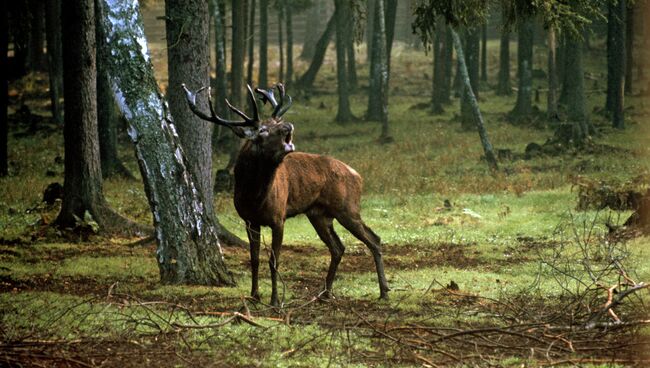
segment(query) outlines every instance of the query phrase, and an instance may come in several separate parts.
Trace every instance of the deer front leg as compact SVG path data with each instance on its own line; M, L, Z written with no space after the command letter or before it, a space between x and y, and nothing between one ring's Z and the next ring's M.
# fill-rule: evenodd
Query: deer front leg
M278 295L277 290L277 281L280 255L283 238L283 222L281 225L273 226L272 229L272 249L269 261L270 270L271 272L272 290L271 301L271 305L275 307L279 307Z
M260 239L260 226L255 224L248 223L246 229L249 240L250 250L251 272L252 281L251 282L251 297L254 299L259 301L260 299L258 288L258 279L259 261Z

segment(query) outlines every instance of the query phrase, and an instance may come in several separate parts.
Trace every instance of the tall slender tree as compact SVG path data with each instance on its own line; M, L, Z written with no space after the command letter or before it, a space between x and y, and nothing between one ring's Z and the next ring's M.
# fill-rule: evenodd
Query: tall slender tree
M607 70L608 74L607 83L607 87L606 110L611 113L613 126L620 129L624 128L623 106L625 78L626 32L626 0L619 0L615 3L608 4L608 29L607 52Z
M66 228L75 228L80 219L87 219L86 213L90 214L103 232L114 233L132 233L140 231L140 227L118 215L110 209L103 196L97 127L97 120L95 12L94 0L79 0L66 5L62 10L64 77L66 109L64 120L64 143L65 159L64 196L61 210L54 224Z
M474 98L478 99L480 80L479 82L480 56L480 27L474 27L465 29L465 46L464 50L465 54L465 67L467 70ZM474 114L471 97L468 93L461 92L466 90L462 76L462 66L459 58L459 68L458 72L460 76L461 84L461 90L460 107L461 113L460 117L461 123L461 127L465 130L473 129L476 125L475 119L476 115ZM458 56L458 48L457 53Z
M45 65L44 40L45 0L28 0L31 14L31 29L29 35L30 39L29 60L30 68L33 70L42 70Z
M623 0L626 4L627 8L625 18L625 81L624 86L625 90L625 94L631 94L634 80L633 74L634 58L634 53L635 17L635 11L639 6L636 2L632 2Z
M519 87L517 93L517 98L515 106L510 115L515 119L520 121L528 119L532 112L532 72L533 52L534 30L534 24L532 18L528 17L521 20L518 24L518 47L517 56L518 64L517 68L518 82Z
M0 5L0 177L8 176L8 114L8 76L9 72L8 61L8 10L7 2L3 1Z
M346 49L346 45L347 17L344 15L350 12L349 3L345 0L334 0L335 4L336 42L336 59L337 79L338 109L335 121L340 122L347 122L355 119L350 108L349 88L347 78Z
M500 43L499 66L498 77L497 92L496 90L497 95L510 95L512 91L511 89L510 74L510 53L509 49L510 41L510 33L508 29L503 29L501 32Z
M371 120L382 121L382 101L381 93L383 93L382 88L388 88L388 85L382 87L381 63L385 61L387 73L387 81L390 77L390 54L394 37L396 4L395 0L376 0L374 7L373 22L374 26L370 61L370 75L367 111L366 116L366 120ZM382 6L383 14L382 19L378 19L379 15L377 11L378 1L383 1ZM384 34L380 34L378 30L380 20L384 23ZM379 47L378 44L383 39L384 44ZM382 49L385 55L378 54Z
M550 25L548 28L548 83L547 106L547 116L549 120L558 120L558 105L557 96L558 82L557 61L556 52L557 48L556 35L556 30L554 26Z
M350 91L352 92L356 91L358 84L358 78L357 73L355 51L354 42L354 33L353 26L354 18L352 12L346 15L349 19L347 25L349 28L346 39L346 50L347 72L349 87Z
M481 61L480 65L481 81L486 82L488 81L487 70L487 21L481 26Z
M394 141L390 134L388 115L388 100L389 76L388 57L389 53L386 38L387 34L385 10L383 0L378 0L375 6L375 32L379 34L377 42L374 46L378 55L376 60L378 64L377 66L380 76L379 82L380 90L381 114L381 134L379 138L381 143L388 143Z
M256 0L251 0L251 5L249 11L250 16L249 17L247 31L248 29L248 36L247 34L248 44L247 75L246 80L249 85L253 84L254 55L255 37L255 29Z
M259 86L266 89L269 85L268 78L268 13L269 0L260 0L260 24L259 53Z
M284 0L285 4L285 14L286 26L285 24L287 43L286 50L286 62L287 66L286 69L285 83L291 83L293 79L293 72L294 74L293 65L293 7L288 0Z
M437 114L444 112L443 103L443 97L445 86L445 75L449 72L445 68L446 64L445 59L445 44L447 29L444 18L440 17L436 22L436 32L434 38L432 47L433 63L433 71L432 102L432 113Z
M284 34L283 29L285 9L285 4L286 0L281 0L277 6L278 20L277 24L278 26L278 42L279 60L278 77L278 81L284 81L284 74L285 68L284 61L285 63L284 50Z
M560 137L566 141L572 141L575 146L582 146L587 142L593 129L588 119L586 105L586 101L584 85L584 75L583 54L584 42L579 35L566 35L565 78L563 88L566 99L567 106L571 106L567 111L567 118L573 127L571 137Z
M329 44L336 28L336 19L335 14L330 17L325 29L316 44L313 58L307 70L296 82L296 87L304 90L308 90L312 87L319 70L323 63L327 50Z
M63 95L63 75L61 33L61 0L50 0L46 2L46 33L48 68L50 92L50 97L53 120L57 125L63 124L63 116L62 105L60 100Z

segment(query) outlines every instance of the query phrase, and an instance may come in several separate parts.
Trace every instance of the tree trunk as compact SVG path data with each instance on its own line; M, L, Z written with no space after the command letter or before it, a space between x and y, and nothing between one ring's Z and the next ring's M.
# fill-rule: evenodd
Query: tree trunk
M482 25L481 32L481 69L480 67L481 73L481 81L486 82L488 81L487 70L487 21Z
M388 72L390 78L390 70L392 49L394 40L396 20L397 14L397 0L387 0L384 4L385 33L386 47L385 45L386 55L386 64Z
M354 26L353 24L354 20L351 12L347 15L348 21L348 28L346 40L346 56L347 66L348 86L350 91L352 92L356 91L358 84L358 79L356 67L356 63L354 41L354 36L353 31Z
M376 20L374 14L376 13L375 8L377 0L367 0L366 6L367 8L367 20L365 36L366 36L366 48L367 46L366 55L366 60L369 64L372 59L372 48L374 45L375 31L374 33Z
M254 54L254 50L255 42L254 43L255 35L255 14L256 2L255 0L251 0L250 13L248 24L248 51L247 72L247 76L246 80L249 85L253 85Z
M466 46L465 50L466 54L465 59L465 64L469 77L474 98L478 99L479 84L479 66L480 62L479 58L480 42L480 29L476 28L466 29L465 36ZM460 105L461 113L461 125L462 129L467 130L473 129L476 125L475 119L475 115L470 97L467 93L461 93ZM462 83L462 70L461 72L461 86L464 90L464 86Z
M558 114L557 93L558 83L556 57L556 30L552 27L548 27L548 83L547 106L547 116L549 120L558 120L559 118Z
M215 33L216 75L215 88L216 111L220 116L228 118L228 109L225 100L227 97L227 73L226 56L225 52L226 48L226 35L224 17L225 5L224 0L212 0L212 8Z
M366 116L366 120L377 121L382 121L383 117L382 94L386 88L385 94L388 94L388 85L382 86L382 62L386 62L386 69L388 74L387 81L390 74L390 53L392 49L392 43L394 35L396 4L393 0L377 0L373 7L375 11L373 15L374 21L373 39L372 52L370 63L370 75L368 99L368 104ZM381 35L378 29L380 22L383 22L384 32ZM378 14L379 1L384 1L381 5L382 14ZM379 42L384 42L380 46ZM384 55L380 54L382 51Z
M44 23L45 15L44 0L29 0L31 15L32 13L31 22L30 41L29 60L30 70L42 70L45 65L45 56L43 51L44 41Z
M259 79L258 83L261 88L269 88L268 75L268 4L269 0L260 0L260 29L259 52Z
M285 8L283 4L285 0L281 0L278 12L278 32L279 60L278 81L283 82L284 80L284 45L283 34L284 10Z
M451 84L452 80L453 65L453 41L449 25L444 25L445 30L444 49L443 59L445 72L444 77L443 87L441 90L441 96L440 98L442 103L447 104L451 102L451 92L452 88Z
M162 283L178 284L233 285L234 281L225 264L213 216L206 212L203 199L193 181L184 152L153 75L153 68L146 49L146 41L137 2L126 0L109 0L102 0L103 8L107 10L102 19L112 57L107 60L119 105L130 124L128 131L134 144L146 192L153 215L158 245L156 256ZM181 89L170 84L170 89Z
M306 32L300 56L300 59L307 61L312 60L315 54L316 47L315 46L318 41L320 32L322 32L323 25L322 20L323 15L321 12L323 3L325 2L320 1L314 2L307 12L306 21L310 31Z
M15 66L12 70L12 77L19 78L25 75L28 69L30 43L31 21L32 16L28 1L11 2L11 16L8 20L10 23L11 33L14 52L13 63Z
M100 26L96 23L96 38L97 42L96 53L97 87L97 123L101 169L102 177L104 179L118 175L130 179L135 179L118 157L118 148L117 135L119 119L117 113L117 106L109 82L105 61L108 56L104 54L107 50L105 38L103 34ZM99 10L101 5L100 1L95 1L96 19L101 17Z
M61 48L61 0L48 0L46 3L46 28L47 46L48 68L51 106L53 121L58 125L63 124L63 116L62 105L60 100L63 95L63 70Z
M346 0L335 0L335 4L336 40L336 57L338 104L338 110L335 121L340 122L347 122L354 119L353 115L350 108L349 93L349 88L347 78L347 68L345 55L346 51L346 45L347 17L345 16L350 10Z
M467 99L470 103L472 111L474 115L474 121L476 125L484 151L484 152L489 168L493 171L499 170L495 155L486 130L482 115L479 108L478 102L473 92L472 86L461 43L460 38L456 32L452 29L450 29L453 39L454 46L456 50L463 89L463 95L467 95Z
M64 120L64 142L65 160L64 195L62 206L55 224L64 228L77 228L78 219L85 219L87 211L99 226L102 232L135 234L141 231L140 227L118 215L109 208L103 196L97 127L97 121L95 13L94 0L82 0L68 3L62 10L62 21L64 76L66 109Z
M520 121L529 119L532 113L532 72L533 50L533 43L534 39L533 28L534 24L532 19L526 18L521 21L518 26L518 88L516 104L511 114L515 119Z
M6 0L0 4L0 177L8 176L8 88L8 77L9 73L8 60L8 8Z
M496 94L499 95L510 95L512 91L510 79L510 52L509 48L510 42L510 32L504 29L501 34L500 43L499 68L498 75L498 84Z
M631 94L633 85L633 71L634 61L633 57L634 35L634 21L635 17L634 16L636 4L623 0L627 5L625 20L625 76L624 74L625 81L624 86L625 94Z
M444 20L440 17L437 21L436 32L434 36L433 49L432 56L433 54L433 70L432 103L431 105L433 114L440 114L444 112L443 103L443 91L445 87L445 75L447 72L445 69L444 51L445 45L444 41L446 37L446 29Z
M293 27L292 20L293 16L292 7L285 1L286 30L287 44L287 48L286 61L287 65L286 70L286 75L285 82L290 84L293 79L293 42Z
M180 140L196 185L203 199L206 212L210 215L214 215L211 169L212 171L212 157L211 138L213 125L198 118L187 108L184 92L179 86L184 83L191 89L197 89L209 85L209 63L210 59L208 37L209 23L207 3L201 0L165 0L169 84L167 95L170 111L174 117ZM201 108L207 109L207 100L201 100ZM241 84L241 73L239 79Z
M306 90L311 89L319 70L323 63L329 43L336 29L336 13L331 16L323 33L316 44L314 56L307 70L297 81L296 86L301 89Z
M573 144L577 146L582 146L588 139L590 134L593 129L588 122L586 107L586 102L584 86L584 68L582 58L584 45L582 41L570 35L566 36L565 82L563 86L567 101L567 106L571 106L567 111L567 115L568 121L573 124L572 137L562 137L566 140L572 140Z
M623 110L626 62L625 58L626 52L626 26L626 0L620 0L616 3L610 3L608 6L608 30L607 53L607 65L608 77L607 96L606 107L612 116L612 123L615 128L624 129L624 119Z
M232 3L232 40L231 63L231 96L229 100L234 106L241 106L243 101L243 68L246 48L245 47L245 32L246 14L244 11L244 1L236 1Z
M375 10L376 14L375 21L375 33L379 34L377 42L374 46L375 50L378 55L377 60L377 66L380 76L379 80L380 92L379 96L380 100L380 109L381 113L380 120L382 125L381 134L379 138L380 142L385 143L389 143L394 140L390 135L388 117L388 101L389 75L388 60L389 50L387 39L386 15L384 7L384 1L378 0L375 5ZM394 27L393 32L394 35Z

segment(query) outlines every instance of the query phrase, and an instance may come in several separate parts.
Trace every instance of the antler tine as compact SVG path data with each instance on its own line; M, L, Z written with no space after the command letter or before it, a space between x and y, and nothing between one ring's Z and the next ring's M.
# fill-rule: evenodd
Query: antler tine
M198 109L196 105L196 98L198 94L208 87L203 87L193 93L187 88L185 84L181 85L184 90L186 95L186 99L190 108L193 113L203 120L212 122L213 123L226 126L252 126L251 122L247 120L243 122L239 121L233 121L224 119L218 116L215 112L213 107L211 103L211 99L212 98L208 97L210 108L211 116L207 115Z
M266 90L261 88L257 88L256 87L255 92L259 93L262 97L262 101L265 105L267 103L265 102L270 102L273 108L275 108L278 104L273 93L273 89Z
M234 112L245 120L245 125L252 126L257 126L258 122L258 121L254 120L249 117L242 111L237 108L230 103L228 99L224 99L228 107Z
M291 96L287 96L287 104L283 103L281 108L276 115L278 117L282 117L282 115L288 111L292 104L292 98Z
M287 96L285 88L282 83L278 83L274 86L276 87L280 94L280 103L276 106L272 115L273 117L278 118L282 117L282 115L288 111L292 104L292 100L291 96ZM286 104L284 100L286 96L288 100Z
M250 85L247 84L249 99L253 109L253 120L257 122L259 122L260 121L259 116L259 112L257 103L252 89Z

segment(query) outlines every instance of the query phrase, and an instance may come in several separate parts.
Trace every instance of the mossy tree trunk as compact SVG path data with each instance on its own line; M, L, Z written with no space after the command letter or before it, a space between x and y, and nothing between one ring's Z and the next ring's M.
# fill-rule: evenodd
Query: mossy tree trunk
M147 49L142 22L137 2L126 0L102 0L102 24L107 36L107 43L112 57L107 59L113 86L121 108L129 123L128 133L134 144L149 203L153 216L158 246L156 256L162 282L176 284L233 285L234 281L225 265L214 219L206 210L205 204L188 168L189 164L162 96L153 75L153 68ZM170 85L170 89L181 87Z
M508 30L504 29L501 34L500 41L499 66L498 77L498 81L496 95L510 95L512 91L511 85L510 74L510 33Z
M64 195L62 206L54 225L66 228L76 228L79 219L85 219L88 211L103 233L138 233L142 228L111 211L103 196L97 124L96 44L95 9L94 0L84 0L68 3L62 10L62 20L64 76L66 110L64 120L64 150L65 154Z
M456 51L459 68L460 77L463 88L463 94L469 102L474 118L475 125L478 131L488 165L491 170L494 171L498 170L498 165L483 119L476 97L474 94L461 42L460 37L452 28L451 30L454 46Z
M296 85L299 89L307 90L311 89L319 70L323 63L328 47L336 28L336 14L333 14L330 18L325 29L316 44L313 58L306 72L297 80Z
M518 49L517 53L518 65L517 73L518 77L518 87L516 105L510 114L517 120L525 120L529 118L532 112L532 72L533 52L534 30L534 24L532 18L527 18L520 21L518 25Z
M52 114L54 122L58 125L63 124L63 108L60 100L63 95L63 75L61 33L61 0L48 0L46 3L46 33L47 51L50 97Z
M349 88L347 77L346 50L346 43L348 27L348 19L346 15L350 12L349 3L345 0L335 0L335 5L336 41L336 58L337 80L338 110L334 121L341 122L347 122L355 119L350 107Z
M480 62L479 58L480 42L480 28L476 28L466 29L465 34L465 66L468 72L474 98L478 99L479 91L479 66ZM460 105L461 113L460 119L462 129L467 130L473 129L476 125L475 119L475 115L472 104L467 93L461 93ZM465 88L462 82L462 74L459 63L459 76L461 76L461 91Z

